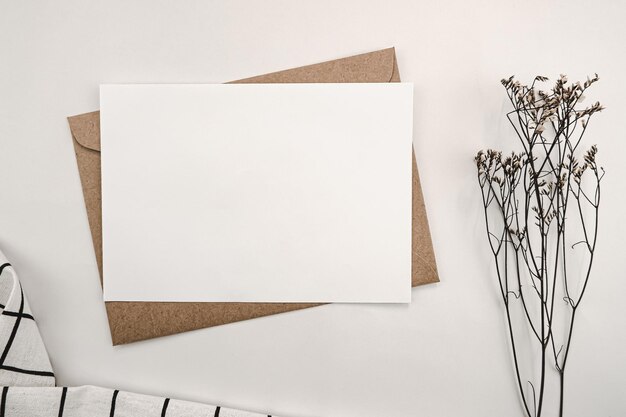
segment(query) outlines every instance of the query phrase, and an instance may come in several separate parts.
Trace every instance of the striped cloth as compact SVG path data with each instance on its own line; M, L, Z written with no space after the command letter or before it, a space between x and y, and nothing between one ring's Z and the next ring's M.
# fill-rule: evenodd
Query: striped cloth
M166 417L266 417L260 414L189 402L150 396L91 386L69 387L57 387L53 370L35 321L15 271L0 251L0 352L0 385L2 389L0 400L0 417Z

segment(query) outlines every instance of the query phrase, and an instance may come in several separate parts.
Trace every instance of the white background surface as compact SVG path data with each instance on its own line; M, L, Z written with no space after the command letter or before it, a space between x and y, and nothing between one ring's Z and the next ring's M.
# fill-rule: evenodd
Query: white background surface
M569 364L568 416L617 416L626 414L625 308L626 272L624 207L626 203L624 174L626 94L625 3L620 1L398 1L374 2L323 0L304 2L268 0L262 2L62 1L2 1L0 8L0 178L2 197L0 208L0 245L18 270L61 384L95 384L230 405L287 416L520 416L502 314L487 247L472 157L479 147L514 147L511 129L504 123L505 94L498 80L513 73L528 80L537 73L554 77L563 71L578 78L597 71L602 78L588 100L601 99L607 108L590 128L588 143L597 142L606 171L597 264L580 314ZM442 283L415 289L411 306L334 305L114 348L111 344L66 116L97 109L99 82L220 82L387 47L396 46L402 80L415 83L415 145Z
M409 83L327 84L302 84L106 85L100 86L104 300L113 301L302 302L358 302L409 303L411 299L412 114L413 85Z

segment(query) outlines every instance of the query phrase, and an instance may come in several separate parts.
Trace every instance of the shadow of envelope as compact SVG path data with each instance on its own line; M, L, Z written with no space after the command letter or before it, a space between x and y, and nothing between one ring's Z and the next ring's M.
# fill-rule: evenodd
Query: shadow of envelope
M113 344L116 345L245 320L317 306L322 304L284 303L188 303L166 302L116 302L105 302ZM295 83L400 82L394 48L383 50L235 81L232 83ZM101 166L100 161L100 126L99 111L68 117L78 165L97 263L102 278ZM439 281L433 248L414 153L413 164L412 259L412 286Z

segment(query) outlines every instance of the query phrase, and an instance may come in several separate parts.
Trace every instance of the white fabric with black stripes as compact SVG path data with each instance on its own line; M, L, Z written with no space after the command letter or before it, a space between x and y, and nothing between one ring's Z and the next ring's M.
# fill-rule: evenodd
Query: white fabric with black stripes
M68 387L55 387L56 383L53 371L41 337L18 278L13 268L0 251L0 355L0 384L2 388L0 400L0 417L173 417L265 417L265 415L215 406L144 395L92 386Z

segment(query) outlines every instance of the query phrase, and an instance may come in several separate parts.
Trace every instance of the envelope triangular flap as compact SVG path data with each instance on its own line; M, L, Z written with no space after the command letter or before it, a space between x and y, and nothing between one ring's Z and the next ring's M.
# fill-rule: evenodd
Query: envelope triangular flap
M68 117L68 120L73 137L76 142L83 147L95 151L100 151L100 111L95 111L89 113Z
M379 83L386 83L392 81L397 70L397 66L394 47L382 50L355 56L306 66L262 75L235 81L231 83ZM395 77L399 82L399 76Z
M324 62L293 69L285 70L235 81L230 83L359 83L369 83L399 81L394 47L353 57ZM75 139L81 146L94 151L100 151L100 115L99 111L92 112L68 118L71 130Z

